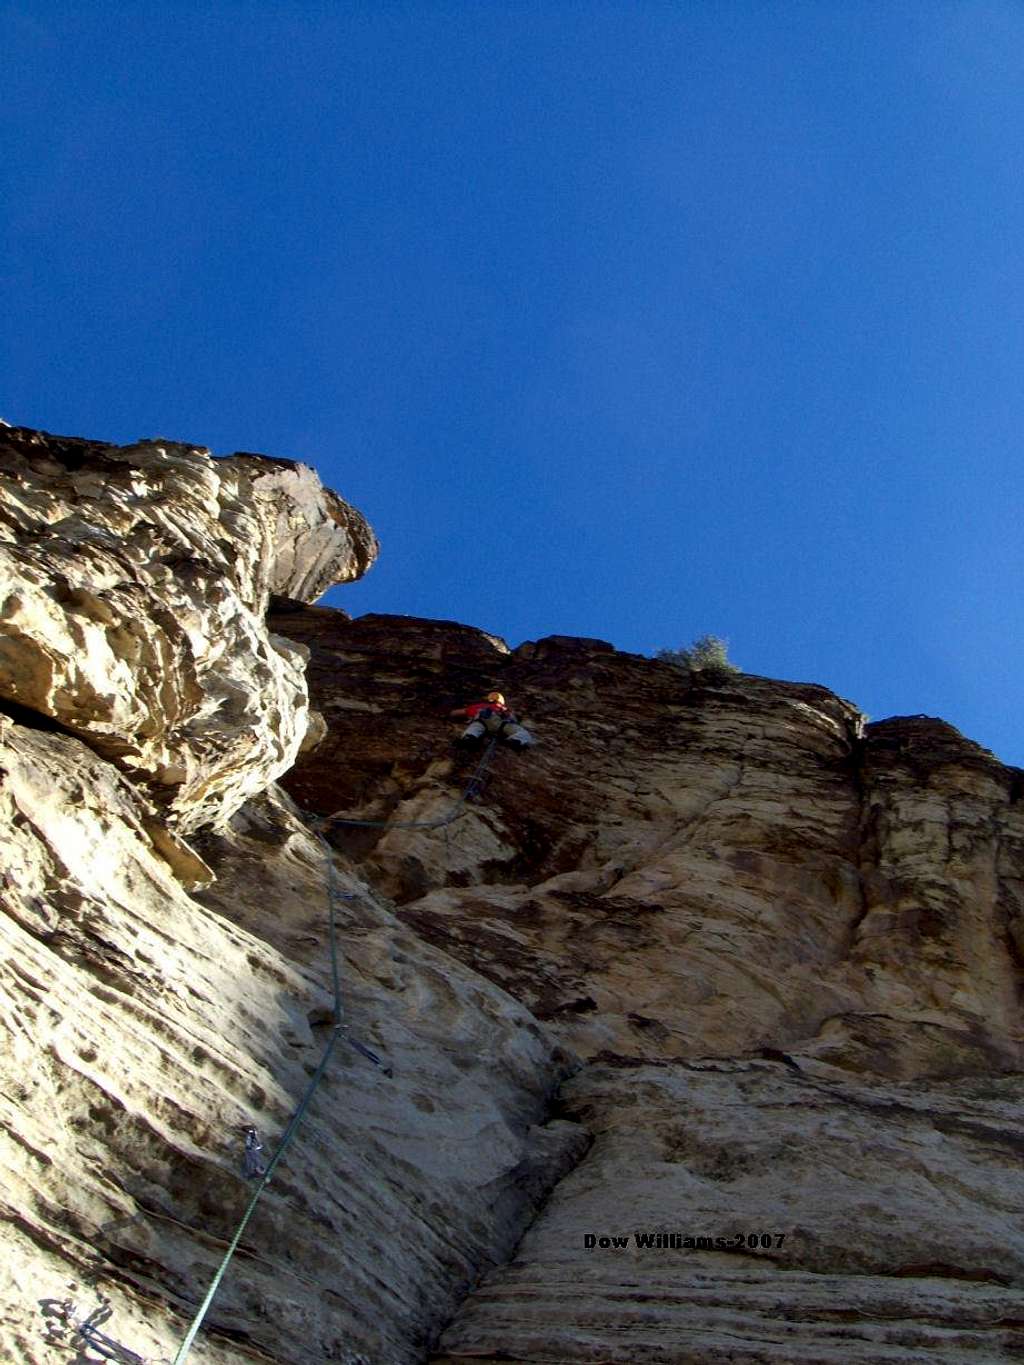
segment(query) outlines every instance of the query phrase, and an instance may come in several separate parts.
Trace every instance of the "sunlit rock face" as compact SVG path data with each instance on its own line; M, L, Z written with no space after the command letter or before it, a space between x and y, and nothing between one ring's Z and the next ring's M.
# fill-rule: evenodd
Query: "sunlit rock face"
M616 1362L990 1362L1024 1355L1021 999L1024 778L935 719L909 716L866 726L855 707L819 687L738 675L721 685L595 641L553 637L514 648L472 626L389 615L359 618L308 604L328 585L362 573L376 549L366 522L301 465L156 441L125 448L0 428L0 842L0 1017L0 1357L33 1365L99 1358L73 1324L106 1303L103 1331L127 1360L172 1360L249 1201L243 1133L255 1126L268 1158L287 1128L335 1024L327 885L333 867L343 1026L330 1064L218 1290L189 1360L211 1365L413 1365L426 1361ZM463 753L448 711L498 687L539 740L529 752Z
M125 1361L173 1359L253 1192L243 1166L245 1128L257 1128L268 1161L318 1065L334 1022L328 898L328 852L269 778L292 759L308 729L303 647L268 632L263 613L272 593L292 601L366 568L375 545L364 520L300 466L247 456L217 462L198 449L159 442L126 450L14 430L6 432L4 701L0 705L0 1018L0 1357L29 1365L101 1356L74 1326L100 1309L104 1334ZM418 1362L480 1274L506 1260L551 1187L576 1163L590 1140L581 1125L551 1114L551 1096L575 1062L513 996L416 936L341 859L336 869L343 1031L323 1080L217 1294L191 1358L208 1362ZM185 775L160 785L172 763Z
M5 1031L0 1074L0 1357L33 1365L100 1357L72 1352L57 1307L70 1298L85 1314L108 1299L113 1313L104 1331L126 1348L153 1361L172 1358L247 1205L253 1187L243 1174L244 1128L257 1127L269 1160L322 1054L333 1020L324 853L285 797L273 791L246 804L223 833L203 833L198 843L218 879L202 893L188 895L151 842L146 809L127 779L75 738L0 720L0 818L5 854L0 933L0 1009ZM391 1069L390 1076L342 1039L285 1161L264 1195L191 1358L225 1365L267 1359L301 1365L314 1360L416 1362L483 1271L506 1259L550 1188L588 1145L585 1128L549 1113L551 1092L571 1066L525 1006L410 933L359 879L340 871L345 1029Z
M47 716L149 786L151 794L186 831L225 817L291 765L309 726L302 650L267 632L263 618L271 594L312 601L331 585L360 576L376 556L376 541L362 516L322 485L312 470L300 464L245 455L216 460L204 449L160 440L121 447L5 427L0 430L0 697Z
M419 934L507 989L589 1064L562 1090L562 1112L595 1134L590 1154L559 1186L512 1260L473 1294L442 1340L438 1360L851 1361L994 1358L1024 1345L1014 1307L1024 1275L1024 1241L1014 1213L1024 1193L1015 1128L1021 1117L1021 883L1024 856L1020 777L939 720L912 716L866 726L856 709L823 689L740 675L719 686L596 642L553 638L510 650L499 640L451 623L380 617L349 621L301 610L276 625L311 647L311 693L330 723L328 738L284 779L304 807L363 819L428 820L449 812L476 760L453 752L449 708L498 686L540 740L527 755L497 750L482 793L448 829L376 831L337 825L331 837ZM637 1246L635 1233L722 1238L724 1246ZM628 1237L629 1249L584 1245L584 1234ZM783 1237L752 1250L739 1236Z

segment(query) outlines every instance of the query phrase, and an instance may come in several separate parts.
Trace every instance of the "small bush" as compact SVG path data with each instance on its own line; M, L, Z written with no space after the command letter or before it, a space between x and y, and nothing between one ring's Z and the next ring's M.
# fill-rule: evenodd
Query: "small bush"
M723 682L741 672L740 668L727 658L727 641L712 635L704 635L695 640L689 647L676 650L664 649L658 651L655 657L689 673L699 673L703 679L712 682Z

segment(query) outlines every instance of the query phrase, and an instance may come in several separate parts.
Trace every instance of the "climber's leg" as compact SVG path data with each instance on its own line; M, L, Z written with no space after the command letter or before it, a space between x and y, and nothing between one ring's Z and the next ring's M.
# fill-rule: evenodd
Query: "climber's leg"
M476 746L482 739L485 733L485 726L479 721L473 720L466 728L463 733L456 742L461 746L470 747Z
M506 722L502 728L502 739L511 747L521 750L530 747L536 743L534 737L522 726L515 722Z

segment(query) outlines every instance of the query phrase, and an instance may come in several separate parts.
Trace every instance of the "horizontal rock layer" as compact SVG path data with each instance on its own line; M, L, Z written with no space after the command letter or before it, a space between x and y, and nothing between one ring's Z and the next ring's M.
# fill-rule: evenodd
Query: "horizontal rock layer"
M1024 1191L1018 1123L1024 1088L1019 1077L949 1083L863 1085L830 1068L793 1069L768 1061L621 1068L591 1067L563 1088L565 1109L596 1132L590 1155L565 1179L506 1267L470 1298L445 1337L436 1365L465 1360L596 1362L832 1362L991 1361L1017 1359L1024 1348L1020 1290L1024 1259L1017 1214Z

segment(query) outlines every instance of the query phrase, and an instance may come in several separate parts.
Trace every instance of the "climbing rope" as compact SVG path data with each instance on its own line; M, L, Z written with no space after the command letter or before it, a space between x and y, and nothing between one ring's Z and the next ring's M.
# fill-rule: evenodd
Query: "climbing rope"
M235 1233L219 1265L207 1292L173 1360L172 1365L183 1365L262 1193L270 1181L275 1170L291 1143L316 1090L320 1083L339 1038L344 1037L345 1041L388 1075L393 1074L379 1057L357 1040L344 1032L337 940L337 906L339 901L352 898L350 894L341 892L338 886L332 851L326 840L318 830L313 831L323 850L326 859L334 1025L319 1062L274 1154L261 1175Z
M445 817L429 821L377 821L355 820L333 815L314 820L312 830L324 853L326 866L333 1000L334 1025L316 1070L275 1152L259 1179L240 1222L217 1269L206 1294L171 1364L184 1365L194 1341L259 1200L295 1134L326 1069L336 1044L341 1036L353 1048L390 1076L391 1071L376 1054L352 1036L345 1033L343 1024L337 939L337 907L339 902L351 898L351 893L344 893L339 888L332 850L323 832L326 826L333 823L379 828L441 828L451 824L462 814L467 803L480 789L497 742L493 736L462 793Z

